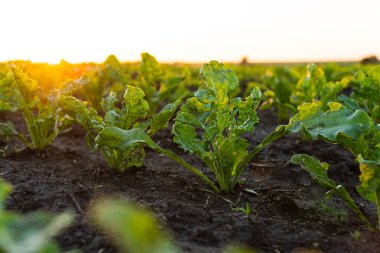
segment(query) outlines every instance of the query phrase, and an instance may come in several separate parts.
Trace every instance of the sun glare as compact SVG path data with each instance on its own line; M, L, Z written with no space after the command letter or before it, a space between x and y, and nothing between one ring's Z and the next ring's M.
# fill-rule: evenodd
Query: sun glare
M325 0L309 2L300 0L280 1L273 0L267 1L240 0L234 1L176 1L172 0L154 1L86 1L42 1L26 1L16 0L2 2L3 11L0 20L3 25L2 32L0 61L19 59L56 63L63 58L70 62L94 61L101 62L110 54L114 54L121 60L138 60L141 52L147 51L156 56L160 61L169 62L183 61L188 62L202 62L214 59L225 61L239 61L244 55L253 61L297 61L320 60L356 60L368 55L375 54L380 55L380 35L378 31L380 2L375 0L352 1L329 1Z

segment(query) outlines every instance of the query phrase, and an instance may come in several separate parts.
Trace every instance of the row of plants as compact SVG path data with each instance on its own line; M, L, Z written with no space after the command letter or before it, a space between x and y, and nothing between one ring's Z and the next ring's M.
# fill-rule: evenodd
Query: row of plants
M174 70L160 65L150 54L143 54L138 76L132 77L115 57L109 57L101 70L84 75L77 79L63 82L57 88L45 90L35 81L13 64L9 65L9 71L0 82L0 110L20 113L24 119L28 132L27 137L16 130L11 121L0 123L0 134L6 140L16 137L28 148L40 150L49 145L60 132L75 124L80 124L87 132L85 140L90 150L101 150L110 168L124 171L131 167L144 166L145 148L149 148L172 159L198 176L219 193L229 193L236 188L242 174L256 154L272 142L290 133L301 133L304 140L319 139L345 147L355 156L360 168L360 185L356 188L363 198L374 203L378 210L378 226L380 226L380 128L379 121L380 83L380 65L354 73L341 71L339 76L333 71L325 73L322 67L314 64L308 65L303 75L295 68L274 68L271 73L258 70L258 81L247 81L245 86L239 85L238 74L216 61L203 65L200 71L200 82L193 77L189 68L184 68L182 74L173 74ZM370 223L342 185L338 185L327 176L328 165L304 154L295 154L290 161L299 164L322 186L328 189L326 196L330 197L334 194L342 198L369 229L374 229L374 225ZM183 150L200 158L213 173L215 178L210 178L200 169L187 162L174 152L159 145L151 138L158 132L166 128L172 119L173 141ZM246 137L252 135L259 120L256 109L276 109L280 121L289 120L286 124L280 125L253 148ZM6 144L2 154L7 155ZM195 95L191 95L195 87Z

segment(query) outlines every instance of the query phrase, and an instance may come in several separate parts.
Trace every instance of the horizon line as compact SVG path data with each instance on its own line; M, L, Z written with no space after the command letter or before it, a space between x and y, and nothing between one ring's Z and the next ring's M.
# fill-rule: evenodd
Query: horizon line
M295 64L318 63L357 63L367 58L374 57L378 58L376 54L370 55L364 56L359 59L351 58L321 59L317 58L303 59L302 58L288 59L287 60L281 59L266 60L264 59L250 60L250 58L245 56L241 57L240 60L216 60L225 64L241 64L244 59L247 59L246 63L249 64ZM97 64L102 64L107 58L101 61L93 61L89 60L79 61L72 61L62 58L58 61L53 62L47 61L42 61L38 60L36 61L29 59L14 59L0 60L0 63L5 63L9 62L22 61L29 62L37 64L49 64L54 65L58 64L63 61L67 62L71 64L90 64L88 63ZM201 60L197 61L175 60L161 61L156 58L160 64L189 64L200 65L211 61L216 59L212 59L203 61ZM122 63L136 63L141 62L141 59L135 59L123 60L119 58L115 55L118 60ZM113 53L108 56L114 55Z

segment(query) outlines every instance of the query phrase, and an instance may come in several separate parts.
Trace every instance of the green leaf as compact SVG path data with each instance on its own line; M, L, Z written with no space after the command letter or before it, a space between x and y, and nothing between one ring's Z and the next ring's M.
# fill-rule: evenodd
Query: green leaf
M81 88L90 82L89 78L87 75L83 74L82 75L79 79L73 80L69 79L60 84L59 89L60 94L65 95L70 95L75 91Z
M137 87L127 85L124 95L122 119L120 120L123 122L122 127L123 129L127 129L131 126L139 119L144 118L149 110L149 106L147 102L143 99L145 95L142 89L141 89Z
M172 244L167 232L159 229L159 225L155 218L148 212L136 204L130 201L117 200L113 199L102 202L98 202L92 207L93 218L94 222L106 232L122 252L145 253L179 253L180 250Z
M118 102L117 93L112 91L108 94L108 96L102 100L101 105L102 109L106 112L113 110L117 107L114 105Z
M160 65L156 59L155 58L155 57L147 53L142 53L141 55L142 59L141 63L141 67L140 69L145 80L147 82L152 85L156 83L161 81L162 71Z
M99 147L106 147L119 150L123 150L130 149L141 143L145 144L154 150L161 149L142 129L138 128L127 130L121 129L117 127L111 126L109 127L105 127L99 134L96 141Z
M337 108L336 103L330 105L334 108L324 112L316 103L306 103L298 107L299 113L291 119L287 128L290 132L299 132L303 130L313 138L317 138L319 137L332 142L337 142L340 135L346 135L353 139L357 138L363 134L369 133L373 126L370 118L364 111L358 110L354 112L343 107Z
M342 185L337 185L332 179L328 178L327 171L329 165L326 163L322 163L318 160L310 156L303 154L297 154L293 155L290 161L294 164L299 164L303 169L309 173L313 180L323 187L330 190L326 194L326 198L330 198L332 195L334 193L341 197L350 207L355 213L367 226L367 227L372 228L372 226L365 217L347 191Z
M198 137L194 127L188 124L184 124L176 122L173 126L173 130L174 137L173 139L175 143L179 144L182 149L191 153L196 153L198 156L203 157L203 154L207 153L203 146L203 143Z
M71 223L73 216L69 213L64 213L56 216L52 216L41 212L34 213L22 216L11 213L0 213L0 249L8 253L19 253L52 252L58 252L56 247L52 245L52 240L60 231ZM50 248L50 252L46 250Z
M361 184L359 188L358 186L358 192L366 199L370 201L375 203L377 195L376 197L377 192L380 192L380 162L377 161L365 160L360 154L357 159L360 165L360 171L361 173L359 177Z
M215 157L215 163L217 166L218 174L222 175L232 181L234 176L236 175L236 171L240 163L244 160L248 153L247 149L249 145L248 145L247 141L243 138L239 138L233 134L232 134L227 137L220 135L217 136L214 145L213 145ZM228 182L228 186L225 187L230 187L231 182Z
M296 154L298 155L293 155L290 161L294 164L299 164L306 171L310 174L310 175L317 183L326 188L335 190L337 186L334 181L328 178L327 172L329 165L326 163L322 163L319 161L310 156L301 154Z
M168 125L169 120L172 118L177 109L177 108L181 102L180 100L176 101L176 102L168 104L161 109L159 113L153 115L152 118L151 125L149 129L149 135L153 135L162 129L166 128Z
M208 64L204 64L200 71L200 74L206 86L209 90L213 92L213 94L216 98L219 104L228 104L228 98L227 96L228 92L233 91L237 88L239 84L238 79L235 73L231 69L227 69L221 64L216 61L212 61Z
M10 185L1 178L0 179L0 215L1 217L1 212L4 211L5 205L5 201L7 197L8 197L11 192L12 188L11 185Z
M9 121L8 121L4 123L1 123L0 121L0 136L4 136L6 139L12 136L13 135L17 134L17 132L14 127L13 123Z
M98 115L97 111L92 108L88 106L87 102L84 102L74 97L62 95L59 99L58 103L63 112L74 119L88 131L86 132L92 132L97 134L103 127L104 124L102 118Z

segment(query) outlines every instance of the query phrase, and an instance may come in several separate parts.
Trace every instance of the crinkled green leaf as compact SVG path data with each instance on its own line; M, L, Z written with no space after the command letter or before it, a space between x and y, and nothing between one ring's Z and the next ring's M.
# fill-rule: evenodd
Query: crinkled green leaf
M337 109L337 108L324 112L316 103L306 103L298 107L299 113L291 119L287 129L292 132L298 132L302 130L309 134L313 138L323 137L322 138L332 142L337 142L339 135L346 135L353 139L357 138L361 135L370 132L373 125L369 117L365 112L360 110L353 112L343 107Z
M200 75L204 81L206 87L211 91L212 91L219 104L223 105L228 103L228 92L235 90L239 86L239 82L235 73L231 69L227 69L221 64L216 61L212 61L208 64L204 64L200 71Z
M140 119L144 118L149 110L149 106L147 102L144 99L145 94L144 94L143 90L137 87L127 85L127 87L124 94L123 109L123 113L122 118L123 124L122 128L127 129L131 126L139 119Z
M174 137L173 139L175 143L179 144L182 149L191 153L196 153L198 156L203 157L203 154L207 153L203 146L203 143L199 138L194 127L192 125L179 123L180 122L176 122L173 126L173 131Z
M245 101L242 101L240 98L231 100L231 110L235 113L234 117L238 119L236 123L230 130L235 134L240 135L244 133L254 132L254 125L259 122L259 118L257 117L256 110L261 100L262 94L259 88L255 87L251 92L249 96L245 98Z
M104 124L102 118L98 115L97 111L92 108L88 106L87 102L82 101L74 97L62 95L59 99L58 103L63 112L68 115L74 119L88 131L86 132L91 132L98 133L102 129Z
M347 148L356 156L360 154L367 159L371 160L380 161L380 126L374 125L372 120L367 113L361 110L354 111L354 112L343 107L338 103L330 103L331 110L323 112L318 105L314 103L299 106L299 113L291 119L287 129L292 132L298 132L302 131L313 138L319 138L333 143L337 143Z

